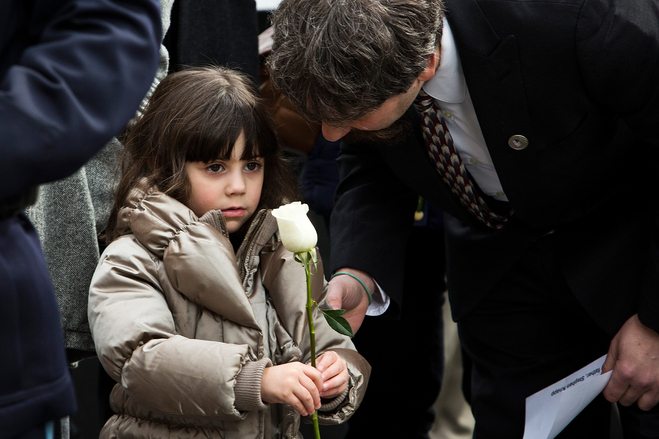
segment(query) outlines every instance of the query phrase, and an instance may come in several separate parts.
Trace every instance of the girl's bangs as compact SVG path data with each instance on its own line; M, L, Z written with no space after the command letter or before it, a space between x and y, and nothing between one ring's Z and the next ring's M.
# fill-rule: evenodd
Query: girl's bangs
M189 136L186 160L192 161L211 162L218 159L227 160L231 157L236 143L243 132L245 145L241 160L247 160L262 156L268 152L262 150L258 126L251 109L247 111L241 111L235 108L228 114L219 115L207 123L201 123L189 130Z

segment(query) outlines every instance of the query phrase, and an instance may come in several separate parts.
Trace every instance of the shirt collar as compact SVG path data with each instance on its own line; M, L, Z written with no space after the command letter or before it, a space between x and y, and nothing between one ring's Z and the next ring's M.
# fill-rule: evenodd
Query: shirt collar
M441 53L440 64L435 74L430 80L426 81L423 87L427 94L440 101L448 103L462 103L465 99L465 93L466 89L465 80L454 39L447 20L444 17L443 26L443 32L441 42Z

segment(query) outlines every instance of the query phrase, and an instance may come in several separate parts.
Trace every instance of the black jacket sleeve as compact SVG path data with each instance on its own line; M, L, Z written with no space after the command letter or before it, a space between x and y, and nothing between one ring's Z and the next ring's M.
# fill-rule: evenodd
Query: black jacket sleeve
M331 244L330 263L331 273L343 267L355 268L366 272L374 278L392 300L394 308L393 312L396 316L402 301L403 271L406 245L413 225L415 208L419 196L401 182L378 153L379 145L355 144L343 145L338 160L340 180L336 195L337 199L331 216L330 227Z

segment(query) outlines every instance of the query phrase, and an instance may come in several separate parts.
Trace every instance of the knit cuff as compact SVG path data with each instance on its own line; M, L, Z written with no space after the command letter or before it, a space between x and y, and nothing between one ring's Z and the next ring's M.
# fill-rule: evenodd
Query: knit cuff
M235 408L241 411L261 410L265 410L269 407L261 400L261 385L264 369L273 365L270 359L265 358L261 360L253 362L249 362L245 364L236 379L236 384L234 389L235 395Z
M331 412L335 410L343 403L347 396L349 392L349 386L346 386L346 388L342 394L326 402L324 402L318 410L322 412Z

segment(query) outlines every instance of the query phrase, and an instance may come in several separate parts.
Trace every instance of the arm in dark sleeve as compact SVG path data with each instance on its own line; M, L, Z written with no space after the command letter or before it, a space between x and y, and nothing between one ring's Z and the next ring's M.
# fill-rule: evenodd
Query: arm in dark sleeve
M580 67L586 87L593 98L603 106L620 115L638 138L629 144L634 148L623 152L631 161L645 156L656 166L652 183L656 186L659 173L657 154L659 143L659 130L657 126L659 119L659 2L650 0L628 2L612 0L597 0L588 2L582 11L577 36L577 49L581 63ZM649 198L647 208L654 210L655 226L647 235L649 241L653 243L648 254L647 274L643 282L638 307L638 316L642 323L659 332L659 206Z
M577 34L577 52L584 83L591 97L603 106L620 115L642 140L659 147L659 131L656 126L659 119L659 3L652 0L643 0L635 2L626 2L618 0L595 0L586 2L581 12Z
M413 225L413 216L418 197L399 180L377 152L377 146L372 147L361 144L344 146L338 159L340 175L340 183L337 190L337 200L331 215L330 228L331 247L330 260L331 273L342 267L349 267L363 270L374 278L396 305L400 305L402 300L403 272L406 244Z
M36 2L30 26L39 29L34 41L23 50L16 62L9 67L0 83L0 200L14 195L32 186L66 177L84 164L93 154L122 129L135 112L153 80L158 65L161 36L161 21L159 4L154 0L70 0L58 2ZM50 12L44 19L44 11Z

